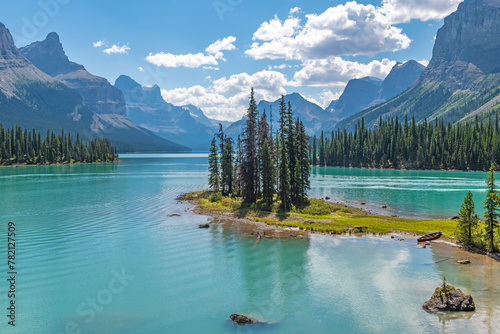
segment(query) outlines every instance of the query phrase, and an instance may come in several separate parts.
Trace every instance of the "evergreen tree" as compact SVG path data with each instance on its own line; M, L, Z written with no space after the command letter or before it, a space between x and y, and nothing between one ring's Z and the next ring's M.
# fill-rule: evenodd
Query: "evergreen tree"
M490 170L488 179L486 177L487 192L485 201L483 202L485 211L484 214L486 226L485 227L486 237L489 248L491 251L495 251L495 247L494 240L495 230L498 229L499 205L498 196L496 188L494 173L495 174L494 164L491 164Z
M316 166L317 164L317 139L316 134L313 138L312 154L312 158L311 161L313 166Z
M291 202L290 195L290 173L288 153L288 149L286 137L288 120L287 119L287 111L284 96L282 95L279 114L280 114L279 125L280 123L280 144L279 151L280 149L279 168L279 193L281 201L281 206L286 212L290 207Z
M264 141L262 151L262 166L261 170L262 188L262 195L263 199L268 207L272 204L274 195L274 169L272 161L271 151L268 142L267 137Z
M222 180L222 188L223 192L227 194L232 192L233 188L233 161L234 157L233 142L231 138L226 138L225 143L224 150L222 154L221 164Z
M469 191L466 196L462 205L460 209L459 215L460 219L457 226L457 234L459 241L461 241L468 244L472 242L472 232L477 226L479 218L475 211L475 207L472 193Z
M215 192L220 192L220 185L219 162L219 157L215 135L211 143L210 151L208 161L209 159L209 185L211 189Z
M257 105L254 96L254 91L252 87L251 91L249 107L246 116L245 128L242 137L243 148L244 152L243 163L244 169L242 181L243 198L245 202L250 203L256 202L258 190L257 187L258 182L257 159Z

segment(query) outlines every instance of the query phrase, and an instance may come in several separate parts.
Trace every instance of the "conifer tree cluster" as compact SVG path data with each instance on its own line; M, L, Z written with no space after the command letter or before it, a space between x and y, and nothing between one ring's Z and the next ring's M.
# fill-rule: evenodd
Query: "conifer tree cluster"
M475 207L472 193L469 191L466 196L459 212L459 219L456 230L458 240L466 244L474 245L494 252L497 248L495 240L498 232L499 226L498 220L500 216L500 200L495 181L495 169L493 163L490 168L489 176L485 179L487 191L483 203L485 211L484 214L484 228L480 229L479 218L475 211Z
M409 122L406 116L404 122L400 122L398 118L386 120L380 119L377 127L373 129L365 127L363 119L357 123L353 132L340 129L328 136L322 133L319 138L313 137L312 164L322 166L363 167L384 168L429 169L488 170L491 163L500 163L500 131L498 116L488 122L481 121L476 117L474 122L450 124L445 125L442 119L431 122L424 121L418 125L413 117Z
M209 184L212 191L241 196L246 203L254 203L261 200L269 207L277 198L284 210L289 210L292 205L299 205L307 202L307 192L310 188L309 138L306 134L304 125L300 120L293 117L292 106L286 103L282 95L279 114L279 128L273 136L272 121L272 109L270 113L271 120L268 122L266 110L260 116L252 89L243 133L239 136L234 151L232 139L225 135L221 125L219 132L212 141L209 157Z
M116 148L111 145L108 139L94 139L89 142L83 142L78 133L74 139L70 133L65 133L63 129L61 134L57 135L52 131L47 131L46 136L42 137L41 133L35 130L29 131L18 126L8 129L4 129L0 123L0 165L6 165L25 164L29 165L40 164L75 163L110 162L117 160Z

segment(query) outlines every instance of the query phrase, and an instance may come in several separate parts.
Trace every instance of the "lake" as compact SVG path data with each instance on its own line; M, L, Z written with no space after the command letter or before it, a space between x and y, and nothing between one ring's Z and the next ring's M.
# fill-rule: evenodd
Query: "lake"
M216 221L209 230L195 228L211 218L191 213L189 204L176 202L177 195L207 188L207 156L202 154L120 155L121 163L112 164L0 168L1 233L0 254L0 306L1 312L0 333L359 333L500 332L500 267L498 262L439 245L424 249L417 248L415 239L398 240L385 237L359 237L314 235L307 240L265 239L258 243L253 239L244 238ZM314 168L310 196L385 204L393 211L431 217L455 216L467 190L473 190L477 205L482 201L485 173L417 171L397 171L333 168ZM473 295L477 308L476 312L450 316L430 314L421 309L422 303L430 297L443 276L452 284ZM16 222L16 328L7 325L7 262L6 236L8 221ZM227 320L231 313L251 314L272 324L239 327ZM457 266L455 259L471 258L473 266Z

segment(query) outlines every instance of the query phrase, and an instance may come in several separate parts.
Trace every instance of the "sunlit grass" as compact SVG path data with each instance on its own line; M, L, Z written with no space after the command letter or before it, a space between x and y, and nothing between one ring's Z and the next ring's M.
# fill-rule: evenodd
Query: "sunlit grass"
M269 225L295 227L299 229L331 233L340 233L348 231L360 232L356 227L364 227L362 232L370 232L376 234L384 234L398 231L419 234L425 234L439 231L443 231L443 237L451 239L454 235L456 221L450 220L439 220L411 219L373 215L369 214L363 210L338 204L328 202L324 200L311 198L306 204L296 207L292 207L290 211L286 212L279 209L279 202L275 202L271 207L267 207L264 202L260 201L251 204L243 203L242 198L237 196L224 196L207 192L198 192L185 195L187 199L196 199L201 208L222 213L231 213L235 216L257 221L262 221Z

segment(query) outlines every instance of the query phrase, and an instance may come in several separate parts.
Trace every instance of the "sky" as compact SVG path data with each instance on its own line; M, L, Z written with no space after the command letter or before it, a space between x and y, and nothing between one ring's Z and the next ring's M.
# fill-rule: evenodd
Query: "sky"
M165 100L176 105L192 104L200 108L211 118L234 121L240 119L248 106L249 88L254 87L257 100L273 101L283 94L298 92L310 101L325 107L340 96L349 79L371 76L383 79L396 63L413 59L426 64L431 58L435 36L445 17L454 11L462 0L395 0L367 1L309 0L152 0L146 1L106 0L0 0L0 20L11 32L17 46L21 47L45 38L47 34L54 31L58 33L66 53L71 60L85 66L90 73L104 77L113 84L118 76L126 74L144 86L159 85Z

